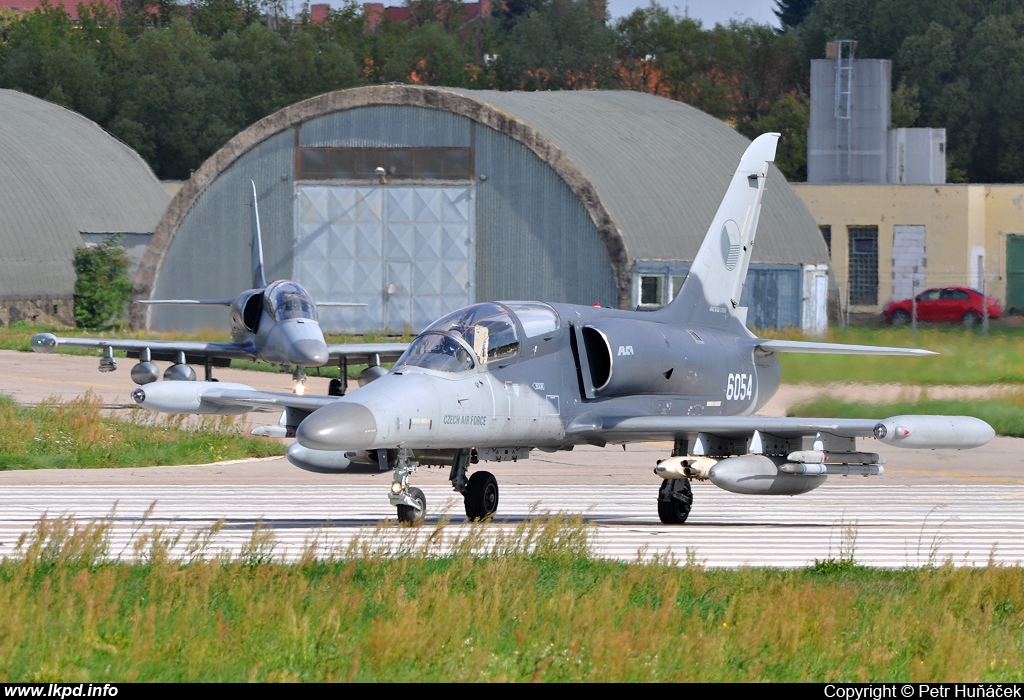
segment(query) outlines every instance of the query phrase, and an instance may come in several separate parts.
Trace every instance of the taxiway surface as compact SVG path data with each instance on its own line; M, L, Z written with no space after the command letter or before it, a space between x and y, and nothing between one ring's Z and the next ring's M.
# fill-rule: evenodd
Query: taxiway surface
M412 480L426 492L430 514L423 528L377 527L382 522L394 522L394 509L386 503L390 473L309 474L293 467L282 458L210 465L129 469L0 471L0 554L11 555L20 534L32 529L43 514L73 516L79 523L112 516L112 554L133 552L129 541L157 526L183 532L178 548L222 519L225 527L211 540L210 551L238 552L260 523L273 529L277 555L294 558L315 538L324 551L358 539L384 549L407 546L443 547L447 538L474 533L493 538L531 521L539 513L581 513L590 524L596 554L626 560L659 555L717 566L741 565L802 566L824 559L850 557L863 564L896 567L952 562L963 565L1024 562L1024 473L1020 466L1024 439L998 438L981 448L965 452L906 450L865 441L866 448L882 453L887 460L885 476L834 478L819 490L797 497L755 497L730 494L706 483L694 484L695 504L687 525L667 528L658 521L654 499L660 479L651 472L657 459L665 456L670 445L651 443L545 454L535 451L530 459L516 464L480 465L496 474L502 490L497 521L480 527L464 523L461 501L449 488L446 469L423 469ZM0 352L0 391L30 404L52 395L64 401L92 389L109 405L130 405L131 383L126 366L114 373L98 374L96 357ZM221 370L218 377L282 392L291 388L289 375ZM804 397L808 389L784 389L764 412L777 415L785 410L787 392ZM251 423L276 422L277 414L249 414ZM312 378L310 390L323 392L327 380ZM424 542L444 521L443 536Z

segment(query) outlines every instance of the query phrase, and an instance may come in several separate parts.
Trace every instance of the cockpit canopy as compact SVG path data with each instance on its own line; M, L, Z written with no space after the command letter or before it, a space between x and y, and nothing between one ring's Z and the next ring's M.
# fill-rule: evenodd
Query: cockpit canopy
M528 338L556 330L559 326L558 316L549 305L531 302L510 302L507 307L493 303L476 304L451 313L432 324L412 344L399 364L404 364L449 372L465 371L475 366L474 360L484 365L513 357L517 354L520 344L519 332L511 311L518 317Z
M483 364L514 356L518 350L519 340L515 323L506 309L494 303L484 303L466 307L443 317L425 330L453 334L464 340L472 349L477 358Z
M316 307L310 296L302 286L292 281L279 281L269 285L264 293L264 308L270 317L277 321L281 321L296 318L316 320Z

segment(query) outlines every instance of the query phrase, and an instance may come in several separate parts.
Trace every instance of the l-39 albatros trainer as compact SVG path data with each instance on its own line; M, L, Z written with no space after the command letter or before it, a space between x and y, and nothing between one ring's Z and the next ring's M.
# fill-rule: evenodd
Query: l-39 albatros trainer
M744 326L745 310L738 306L753 248L766 177L775 154L779 134L764 134L748 146L681 289L671 304L655 312L639 312L567 304L514 301L475 304L442 317L420 334L388 374L345 397L305 397L302 405L287 395L241 390L222 393L219 406L279 405L310 413L297 427L298 443L289 449L289 459L306 468L344 469L351 463L366 462L394 472L389 495L400 521L417 522L427 510L423 492L409 483L418 465L449 465L452 487L464 496L467 517L478 520L497 512L499 488L491 472L469 470L479 462L525 459L533 449L556 452L584 444L601 446L642 441L670 441L675 447L654 470L663 480L655 502L662 523L682 524L692 507L691 479L705 479L734 493L796 495L818 488L831 475L879 475L884 471L878 454L857 450L856 438L871 438L902 447L963 449L983 445L995 435L989 424L972 417L909 415L868 420L764 417L751 415L770 399L780 386L779 352L830 353L922 356L932 354L925 350L759 339Z

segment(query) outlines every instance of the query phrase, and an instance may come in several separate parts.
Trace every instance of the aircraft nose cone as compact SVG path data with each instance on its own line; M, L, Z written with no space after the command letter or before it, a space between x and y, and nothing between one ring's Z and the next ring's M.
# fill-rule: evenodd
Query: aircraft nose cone
M329 405L317 410L301 422L296 432L297 442L304 447L317 450L347 450L366 449L372 447L376 437L377 425L373 413L365 407L359 404L346 402Z
M320 340L312 339L301 339L291 343L289 350L289 355L291 359L291 364L303 367L316 366L321 366L327 363L329 358L326 344Z

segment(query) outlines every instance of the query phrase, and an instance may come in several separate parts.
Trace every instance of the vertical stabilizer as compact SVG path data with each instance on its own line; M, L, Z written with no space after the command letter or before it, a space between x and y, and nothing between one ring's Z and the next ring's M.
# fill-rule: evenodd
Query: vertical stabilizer
M266 286L266 282L264 272L263 256L256 187L255 182L251 180L252 192L252 214L251 218L252 232L252 261L253 277L252 286L256 289L262 288Z
M723 327L738 311L743 287L752 253L769 164L774 161L779 134L769 133L760 136L749 145L744 154L680 291L668 306L657 312L665 320Z

